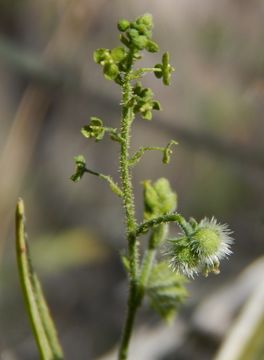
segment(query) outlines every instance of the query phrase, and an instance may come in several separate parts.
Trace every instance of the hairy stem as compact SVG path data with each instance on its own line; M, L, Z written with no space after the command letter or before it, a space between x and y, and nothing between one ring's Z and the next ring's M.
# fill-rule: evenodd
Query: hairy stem
M130 266L130 279L129 294L127 308L127 315L122 335L119 353L119 360L123 360L127 359L127 354L137 308L138 308L137 294L138 288L137 271L138 258L137 245L136 228L137 226L135 217L134 200L133 189L131 179L131 174L129 168L129 157L130 135L130 131L134 116L133 108L128 104L133 94L129 78L130 74L129 71L124 78L122 89L123 93L122 102L121 136L123 140L121 144L120 161L120 168L123 197L123 203L125 211L127 237L128 243L128 254Z
M177 213L173 213L175 214L170 214L158 217L145 222L144 222L137 227L136 231L136 235L137 237L145 233L154 226L171 222L175 222L188 236L191 231L191 227L181 215Z

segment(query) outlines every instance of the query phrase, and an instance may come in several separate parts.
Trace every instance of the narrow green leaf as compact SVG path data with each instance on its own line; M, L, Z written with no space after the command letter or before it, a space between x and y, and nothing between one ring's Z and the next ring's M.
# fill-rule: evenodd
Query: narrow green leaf
M25 303L28 313L35 338L39 350L40 358L43 360L63 360L63 355L62 350L57 337L57 333L52 319L49 312L47 304L44 297L40 283L34 270L31 263L28 245L26 241L25 226L24 204L21 198L19 199L17 204L16 213L16 244L17 262L20 278L20 282L22 289Z

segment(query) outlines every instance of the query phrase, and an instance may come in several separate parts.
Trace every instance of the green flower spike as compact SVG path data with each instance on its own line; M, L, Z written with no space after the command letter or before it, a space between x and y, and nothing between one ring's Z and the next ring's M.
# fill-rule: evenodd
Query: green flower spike
M137 51L142 50L146 50L149 52L156 52L160 50L158 44L151 39L152 35L152 30L153 26L152 15L146 14L136 19L133 23L123 19L118 22L118 29L123 33L121 36L121 42L129 48Z
M170 85L170 81L172 72L176 70L169 64L169 53L167 52L165 52L162 57L162 64L159 64L155 65L155 68L160 69L154 73L157 78L162 78L164 85Z
M169 246L166 254L169 256L170 265L172 269L192 278L195 274L202 273L207 276L209 272L219 273L219 264L221 259L229 256L233 252L229 249L233 241L230 230L226 224L222 225L217 223L215 218L210 219L205 218L201 222L197 224L192 220L191 229L192 229L190 234L181 234L178 238L169 240Z

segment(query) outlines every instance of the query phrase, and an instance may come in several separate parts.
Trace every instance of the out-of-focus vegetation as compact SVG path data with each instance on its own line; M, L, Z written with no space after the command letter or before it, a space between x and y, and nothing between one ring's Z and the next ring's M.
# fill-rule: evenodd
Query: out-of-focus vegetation
M94 113L113 121L113 128L119 117L118 95L110 84L105 83L89 56L99 43L103 46L116 43L115 33L111 30L119 17L134 17L143 12L152 12L158 31L154 35L165 51L169 46L176 76L173 86L174 91L157 90L155 80L146 79L154 89L156 97L161 100L164 110L158 121L154 116L152 131L145 122L137 123L134 147L148 143L163 144L169 138L175 138L179 142L170 166L164 169L154 155L148 154L137 168L134 181L138 198L141 194L140 178L157 179L161 173L168 177L181 198L186 201L178 207L185 213L200 217L211 212L223 222L228 221L235 232L236 243L232 262L226 263L220 276L206 281L200 280L198 286L192 290L196 295L187 312L194 315L197 305L218 287L231 281L254 259L263 253L264 216L263 212L264 194L263 182L264 154L263 148L264 72L263 28L264 8L261 1L230 0L221 2L201 1L198 6L194 0L182 1L169 0L124 2L118 1L47 1L39 0L9 1L1 0L0 5L0 183L0 270L0 353L3 359L36 359L36 353L22 305L14 262L13 214L17 197L23 195L30 215L28 225L36 267L43 270L41 274L51 307L58 323L63 345L69 358L91 359L111 348L118 338L125 298L122 286L122 271L114 252L110 256L112 246L122 248L121 210L118 202L105 185L91 177L74 187L68 178L72 172L72 157L77 153L85 153L91 167L112 174L117 165L115 149L109 141L99 148L96 144L88 144L78 135L78 131L87 121L87 116ZM192 334L188 349L182 342L176 353L187 359L211 359L223 337L194 330L189 315L184 320ZM93 232L102 249L97 258L84 255L90 246L89 236ZM165 353L159 359L176 359L172 344L171 355ZM80 235L72 229L87 229L87 235ZM173 35L168 41L166 32L168 27ZM102 262L105 246L109 255ZM53 270L53 265L68 263L72 266L62 265ZM63 248L63 238L56 234L66 234ZM90 253L97 253L93 244Z

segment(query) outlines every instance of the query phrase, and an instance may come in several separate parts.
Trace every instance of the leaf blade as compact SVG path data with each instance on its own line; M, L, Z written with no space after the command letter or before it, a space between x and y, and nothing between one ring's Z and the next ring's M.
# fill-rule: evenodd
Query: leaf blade
M25 225L24 204L22 199L19 199L17 204L16 213L16 245L17 263L19 272L20 282L26 307L40 355L41 359L46 360L63 360L63 353L57 337L57 333L52 319L49 313L48 307L43 294L40 283L32 266L29 253L29 248L26 240Z

